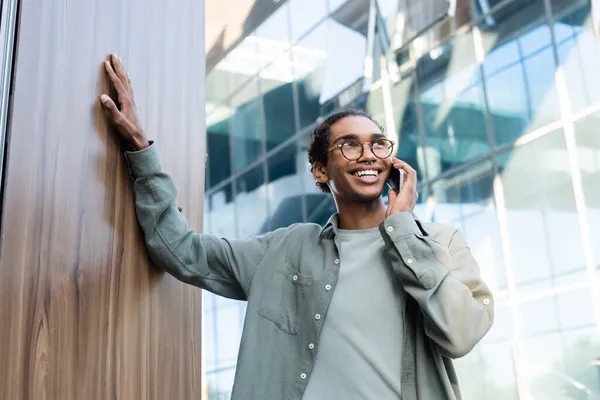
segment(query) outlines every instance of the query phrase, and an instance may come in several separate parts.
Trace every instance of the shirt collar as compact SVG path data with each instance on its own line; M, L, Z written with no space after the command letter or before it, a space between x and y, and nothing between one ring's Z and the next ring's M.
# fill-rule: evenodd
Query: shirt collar
M330 217L328 221L322 229L320 233L319 238L332 239L337 235L339 228L339 216L337 212ZM413 217L424 237L425 236L429 236L429 234L425 228L424 223L413 213Z
M339 228L338 213L336 212L330 217L328 221L325 225L321 230L319 238L333 239L337 234Z

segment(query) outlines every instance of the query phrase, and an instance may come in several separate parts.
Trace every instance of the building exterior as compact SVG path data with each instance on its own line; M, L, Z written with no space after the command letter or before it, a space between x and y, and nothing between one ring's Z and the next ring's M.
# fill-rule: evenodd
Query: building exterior
M398 144L397 156L418 169L420 197L416 212L422 219L450 223L462 230L496 299L496 323L491 331L470 355L456 362L465 399L555 399L600 397L600 110L600 66L598 4L587 0L487 0L451 2L450 17L446 0L291 0L279 2L272 13L206 73L207 150L208 154L205 205L205 232L228 237L246 237L300 221L324 223L335 209L330 197L318 191L308 168L306 151L310 134L319 119L342 107L362 107L376 117ZM210 399L228 399L235 372L236 357L244 316L245 304L204 294L204 363Z

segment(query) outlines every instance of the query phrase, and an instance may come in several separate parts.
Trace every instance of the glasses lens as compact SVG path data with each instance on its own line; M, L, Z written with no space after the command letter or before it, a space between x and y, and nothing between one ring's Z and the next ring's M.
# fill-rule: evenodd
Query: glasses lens
M346 141L341 144L341 150L344 156L345 157L350 160L358 160L361 156L362 150L362 146L360 142L356 141Z
M386 139L379 139L372 143L372 149L375 156L379 158L386 158L390 156L392 152L393 147L392 142Z

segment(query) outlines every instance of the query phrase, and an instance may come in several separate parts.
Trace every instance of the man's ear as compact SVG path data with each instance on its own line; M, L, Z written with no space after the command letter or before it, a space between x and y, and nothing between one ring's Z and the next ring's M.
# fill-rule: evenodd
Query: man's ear
M327 171L326 166L322 163L317 161L313 165L313 175L316 181L321 183L323 184L327 184L329 180L328 172Z

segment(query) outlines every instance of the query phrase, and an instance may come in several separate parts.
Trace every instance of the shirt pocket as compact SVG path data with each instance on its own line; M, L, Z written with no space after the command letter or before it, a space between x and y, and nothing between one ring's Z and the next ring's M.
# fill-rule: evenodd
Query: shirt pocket
M259 315L275 324L281 330L291 335L296 335L299 331L300 327L300 323L306 312L308 306L307 301L308 292L313 283L313 277L301 274L289 265L285 265L275 271L268 285L265 286L260 305L258 311Z

